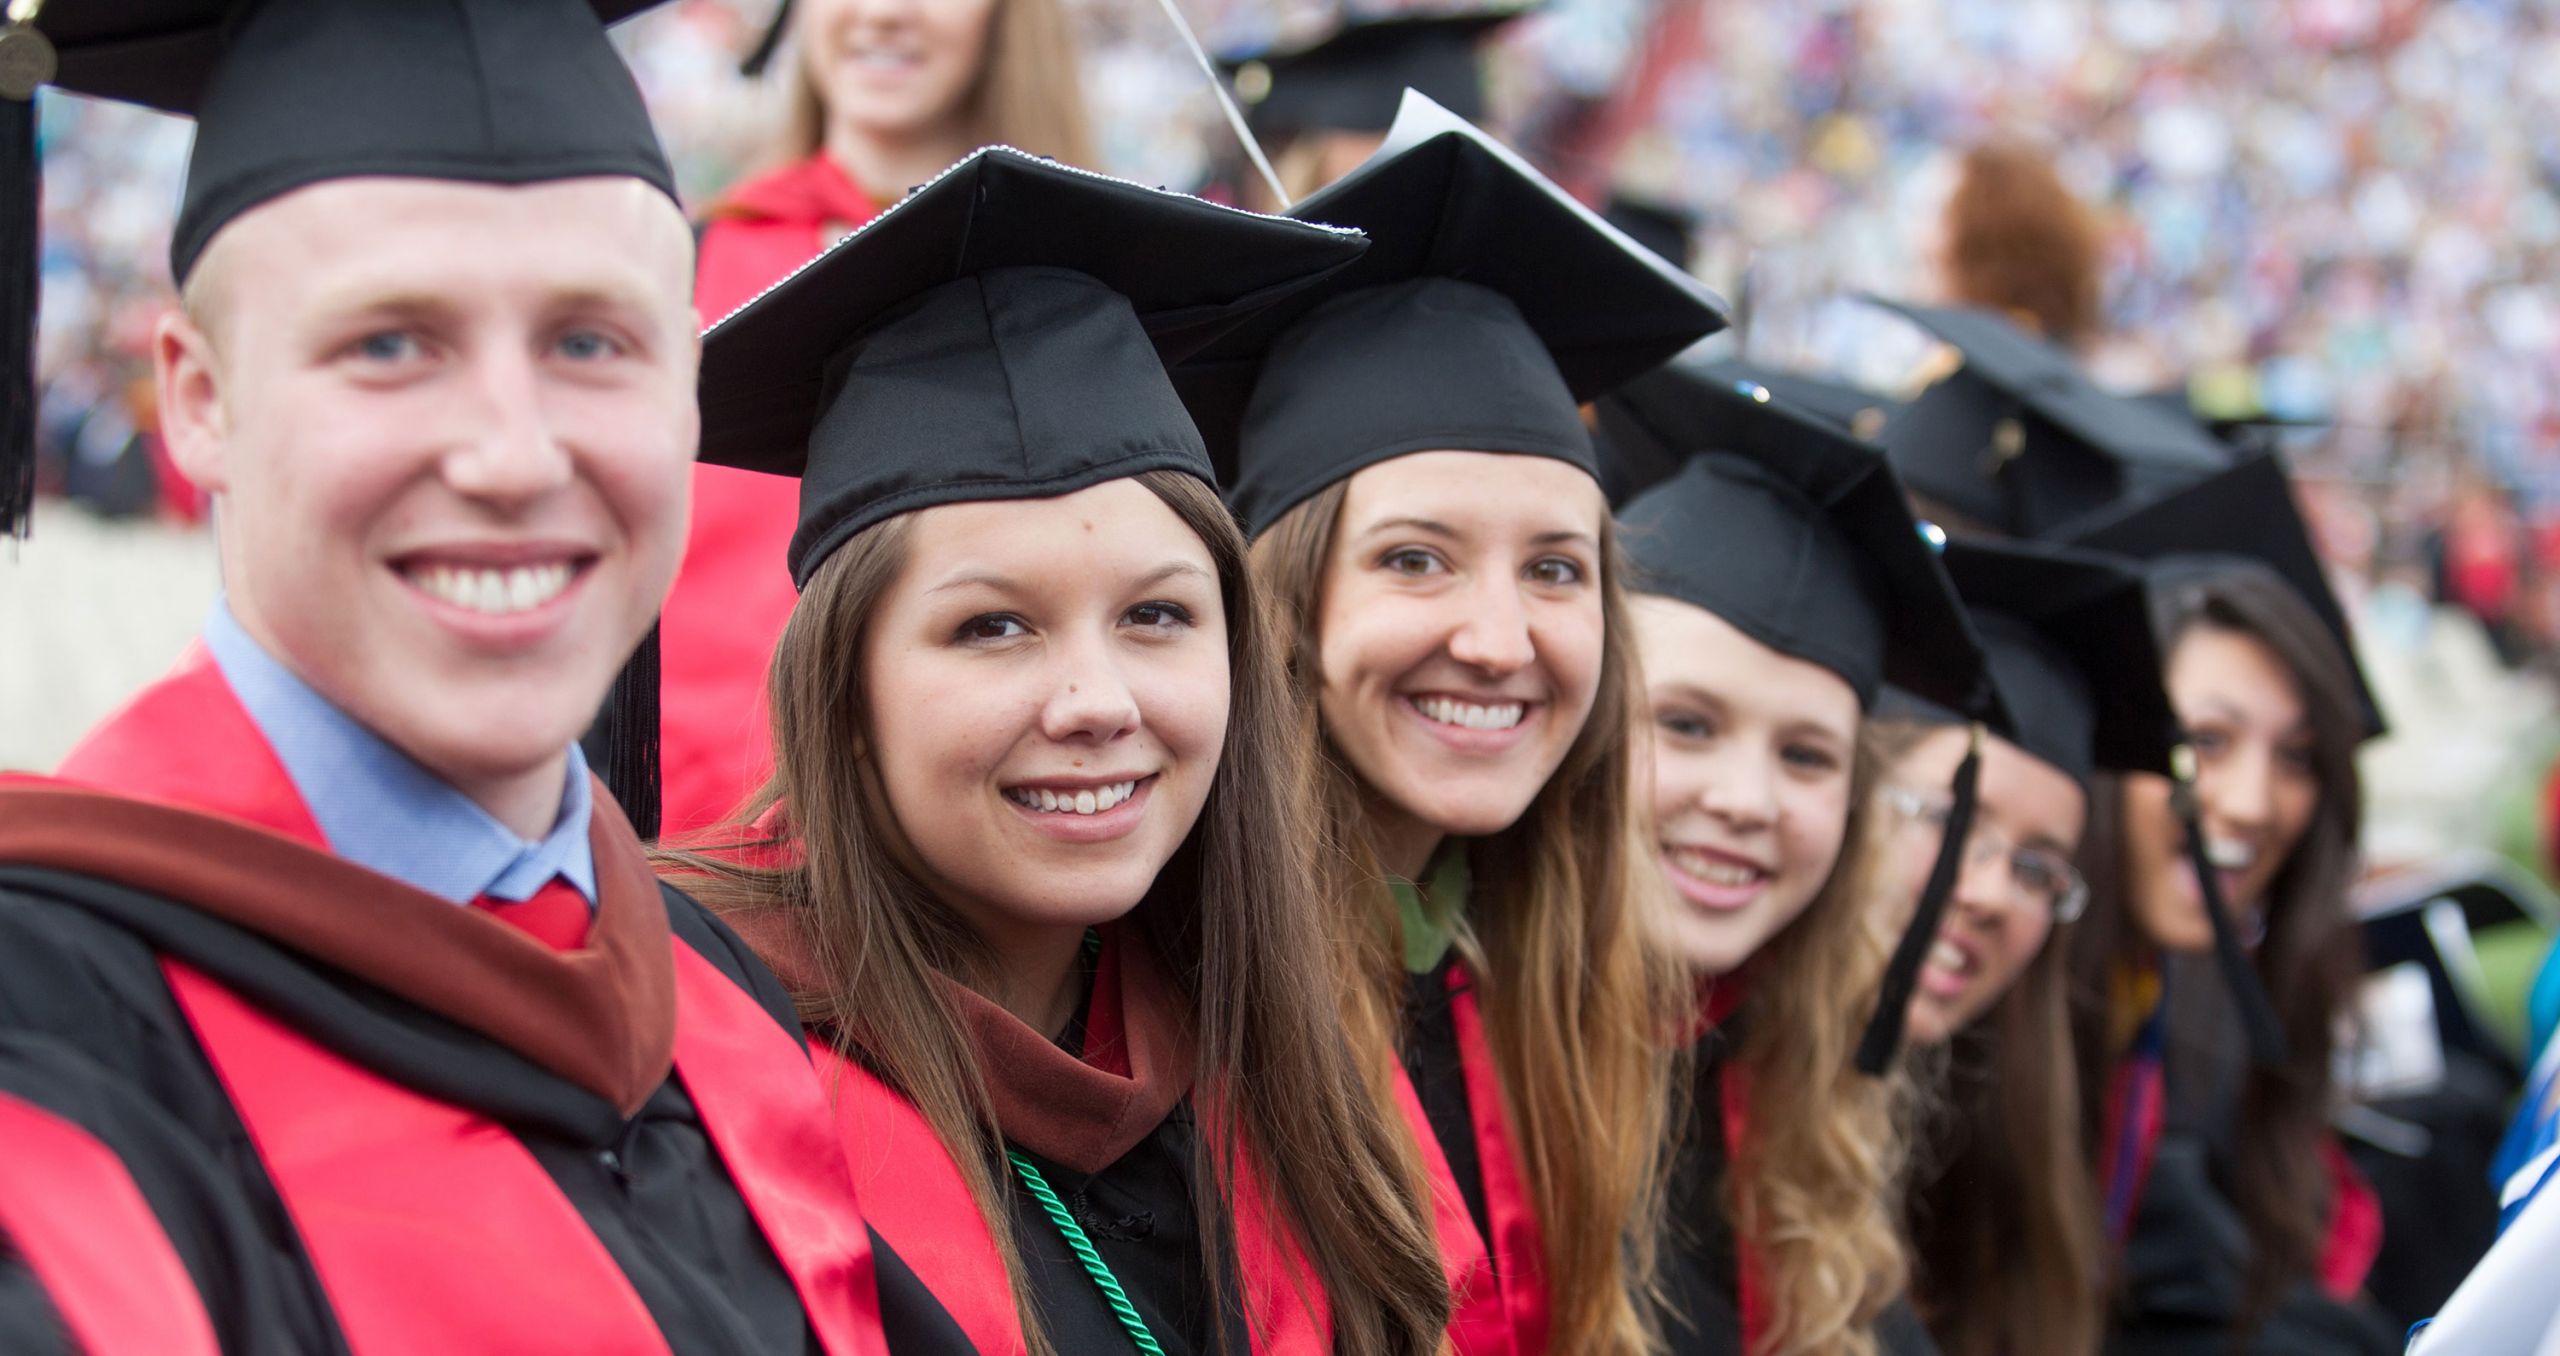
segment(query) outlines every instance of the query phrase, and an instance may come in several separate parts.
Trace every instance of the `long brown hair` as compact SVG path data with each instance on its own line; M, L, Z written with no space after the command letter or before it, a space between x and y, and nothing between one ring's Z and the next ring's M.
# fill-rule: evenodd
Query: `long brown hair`
M2363 722L2351 661L2302 597L2270 571L2244 561L2184 562L2153 587L2155 628L2166 656L2195 628L2215 628L2255 637L2280 658L2299 686L2313 734L2312 762L2320 793L2310 823L2270 885L2254 967L2274 1006L2290 1052L2282 1067L2251 1067L2244 1076L2234 1116L2228 1182L2252 1246L2246 1310L2262 1315L2287 1286L2314 1276L2331 1203L2323 1153L2334 1093L2332 1063L2337 1022L2349 1012L2362 968L2360 932L2349 910L2361 820L2361 789L2355 758ZM2082 856L2093 898L2072 945L2073 995L2085 1149L2094 1163L2117 1049L2108 999L2118 969L2148 948L2129 909L2121 785L2103 776L2093 788L2091 830ZM2224 1021L2200 1030L2221 1008L2201 994L2172 1005L2168 1066L2209 1064L2235 1040Z
M2084 1356L2097 1350L2100 1322L2101 1223L2082 1147L2077 1075L2068 1012L2070 929L2062 924L1992 1009L1936 1050L1914 1053L1913 1068L1931 1107L1906 1194L1916 1305L1946 1356ZM1887 773L1941 726L1898 719L1869 722L1867 741Z
M1450 1305L1427 1206L1409 1178L1401 1128L1344 1048L1337 1022L1306 783L1275 641L1255 589L1241 532L1208 486L1180 472L1136 476L1209 546L1229 621L1230 713L1222 756L1198 822L1126 923L1156 947L1189 1002L1199 1038L1195 1088L1214 1089L1231 1134L1202 1135L1195 1178L1199 1237L1223 1250L1235 1236L1226 1214L1239 1154L1246 1154L1327 1292L1337 1351L1427 1354L1438 1345ZM1049 1350L1023 1288L996 1176L1003 1141L976 1052L934 977L982 975L990 961L974 932L899 861L894 817L865 748L877 721L860 679L868 622L903 568L912 519L897 517L857 535L817 569L783 633L770 675L778 766L726 837L734 841L777 804L788 808L797 862L742 865L733 854L676 854L673 863L704 902L734 916L780 913L810 942L823 984L793 995L805 1020L913 1100L951 1151L998 1242L1034 1351Z
M964 97L963 117L971 147L1000 143L1076 166L1093 167L1096 151L1080 77L1079 44L1061 0L996 0L977 77ZM826 111L821 88L809 69L810 44L803 39L789 63L790 95L776 161L789 163L815 155L825 142ZM804 6L797 22L805 24L812 7ZM896 186L863 186L874 193Z
M1680 985L1667 957L1650 944L1648 851L1630 780L1635 668L1623 590L1624 566L1612 526L1603 525L1604 647L1599 691L1590 715L1558 769L1514 826L1468 843L1475 885L1458 942L1473 969L1521 1160L1541 1223L1553 1351L1581 1353L1641 1352L1651 1341L1648 1307L1636 1298L1651 1287L1666 1155L1669 1011ZM1363 827L1365 788L1323 734L1319 712L1321 596L1346 485L1339 482L1284 515L1253 544L1253 566L1293 640L1289 667L1303 747L1322 752L1319 775L1332 872L1324 893L1346 956L1341 1005L1355 1045L1375 1060L1396 1048L1404 980L1389 889Z
M1872 903L1882 858L1866 825L1877 763L1862 742L1852 768L1852 792L1841 856L1811 904L1754 953L1734 1068L1748 1079L1751 1134L1733 1147L1721 1203L1679 1202L1678 1209L1724 1207L1759 1268L1770 1321L1753 1356L1806 1353L1866 1356L1875 1351L1874 1321L1903 1289L1908 1266L1892 1202L1903 1158L1895 1111L1907 1096L1907 1075L1871 1078L1855 1070L1853 1055L1887 957Z

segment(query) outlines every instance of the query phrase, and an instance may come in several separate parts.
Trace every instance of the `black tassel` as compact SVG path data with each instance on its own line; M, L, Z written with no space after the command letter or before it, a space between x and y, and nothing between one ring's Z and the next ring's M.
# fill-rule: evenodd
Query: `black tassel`
M787 31L792 8L791 0L781 0L767 29L757 44L740 64L740 74L748 78L759 78L768 67Z
M0 95L0 535L24 538L29 528L35 481L35 341L39 285L38 256L40 173L34 101Z
M2252 1059L2262 1067L2277 1068L2288 1062L2289 1046L2271 1001L2254 968L2211 863L2192 778L2192 755L2181 745L2176 758L2180 774L2173 782L2173 805L2186 839L2186 850L2197 879L2200 894L2213 931L2216 964L2236 1004Z
M1918 902L1880 983L1877 1003L1857 1049L1855 1066L1864 1076L1879 1076L1887 1069L1900 1047L1910 1004L1918 979L1961 874L1975 811L1984 727L1974 724L1971 744L1953 779L1951 804L1942 841Z
M602 778L642 840L656 839L661 827L660 769L659 630L654 623L610 688L598 725L605 754Z

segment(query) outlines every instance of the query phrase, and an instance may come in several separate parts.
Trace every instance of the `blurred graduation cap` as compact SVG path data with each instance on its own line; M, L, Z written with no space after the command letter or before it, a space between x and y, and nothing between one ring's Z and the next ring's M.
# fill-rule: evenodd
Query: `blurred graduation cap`
M1866 442L1875 443L1889 419L1900 409L1901 402L1847 383L1749 362L1732 357L1705 364L1701 370L1728 381L1764 386L1776 399L1797 410L1810 414Z
M2147 495L2202 477L2227 464L2231 454L2194 421L2135 398L2112 395L2096 385L2064 350L2030 335L1993 311L1956 307L1928 307L1871 297L1866 300L1911 320L1962 352L1963 364L1899 410L1886 424L1880 440L1911 488L1975 524L2011 537L2046 537L2121 498Z
M1627 236L1685 272L1693 269L1694 243L1702 222L1695 211L1658 199L1614 192L1600 210L1603 218Z
M1351 18L1318 41L1300 47L1229 50L1218 57L1257 136L1280 136L1321 131L1384 132L1397 117L1403 91L1413 88L1457 116L1473 121L1484 117L1484 86L1480 53L1482 42L1492 31L1538 7L1533 3L1451 12Z
M1236 510L1255 534L1310 496L1370 465L1414 452L1453 449L1547 456L1598 473L1579 405L1675 355L1725 324L1725 305L1703 285L1617 231L1489 136L1410 90L1383 149L1349 175L1290 209L1289 217L1361 228L1373 243L1358 263L1253 320L1176 370Z
M829 555L866 528L903 513L944 503L1055 497L1147 471L1172 470L1215 484L1208 454L1163 365L1224 332L1248 315L1350 263L1365 245L1356 232L1255 215L992 146L961 161L705 332L698 394L705 461L800 479L800 522L786 549L793 580L804 588ZM608 702L608 781L645 836L656 832L656 651L644 644Z
M213 236L241 214L296 189L339 178L381 175L514 185L596 175L637 177L675 198L673 177L633 78L605 36L603 25L646 8L656 0L59 0L0 32L0 256L0 531L23 533L32 494L32 342L36 285L37 188L32 97L39 84L195 117L197 129L171 248L172 271L182 285Z
M1618 510L1638 590L1665 595L1710 611L1769 648L1831 669L1870 707L1887 681L1980 719L1997 714L1979 640L1889 465L1877 449L1786 403L1756 383L1728 380L1712 369L1676 363L1632 380L1594 403L1605 451L1602 480Z
M2273 571L2307 602L2337 642L2342 658L2353 674L2366 738L2378 737L2388 728L2356 655L2350 625L2319 558L2284 471L2273 456L2259 453L2183 486L2137 501L2130 501L2079 522L2066 536L2074 545L2143 560L2156 587L2173 583L2181 574L2238 557Z
M2012 720L2011 742L2086 786L2097 771L2169 773L2179 725L2164 689L2144 576L2126 561L2055 545L1956 539L1945 547L1944 566L1985 641L1992 682Z

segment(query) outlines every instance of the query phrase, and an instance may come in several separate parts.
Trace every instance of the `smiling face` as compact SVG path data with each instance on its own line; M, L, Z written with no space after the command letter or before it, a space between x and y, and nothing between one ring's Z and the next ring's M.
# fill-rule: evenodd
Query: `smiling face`
M1986 742L1978 776L1974 835L1909 1009L1907 1031L1915 1045L1937 1044L1979 1019L2007 992L2043 948L2055 924L2054 909L2019 886L2014 861L2022 850L2067 862L2078 847L2086 815L2086 794L2069 775L1996 736ZM1880 895L1897 933L1924 887L1943 837L1934 824L1908 815L1886 818L1891 840L1892 886ZM1950 785L1968 744L1967 732L1958 726L1933 730L1883 771L1881 790L1904 789L1928 794Z
M1734 970L1804 911L1828 879L1841 854L1852 793L1855 744L1861 715L1854 688L1830 669L1777 652L1704 609L1662 596L1640 596L1632 608L1647 687L1652 800L1661 864L1681 903L1671 931L1677 948L1694 969L1714 975Z
M881 784L922 879L992 945L1102 923L1133 909L1189 834L1207 799L1222 751L1229 706L1227 623L1211 553L1170 507L1137 481L1122 479L1059 498L945 505L915 512L904 565L873 616L862 660L869 709L883 714L869 734Z
M978 79L998 0L803 0L800 26L804 59L831 118L886 142L942 135L962 114Z
M332 702L511 823L504 788L562 759L663 600L681 554L697 424L689 230L666 196L634 180L596 178L508 188L411 179L343 179L299 190L246 213L217 234L189 284L198 319L171 316L158 337L160 400L170 452L189 478L216 495L225 586L232 611L256 640ZM557 780L535 798L557 809Z
M1380 842L1394 870L1417 871L1439 837L1493 834L1517 821L1566 757L1592 708L1601 677L1605 620L1601 574L1604 501L1596 481L1568 463L1542 457L1429 451L1368 466L1349 479L1326 564L1318 621L1321 679L1319 706L1326 733L1378 803Z
M2201 623L2189 628L2172 649L2166 669L2166 688L2197 757L2197 791L2206 843L2227 904L2241 920L2263 908L2269 888L2299 843L2318 805L2321 788L2314 761L2316 740L2299 682L2278 655L2255 635ZM2164 951L2201 952L2212 946L2211 927L2164 777L2139 775L2126 778L2125 829L2132 910L2146 935Z

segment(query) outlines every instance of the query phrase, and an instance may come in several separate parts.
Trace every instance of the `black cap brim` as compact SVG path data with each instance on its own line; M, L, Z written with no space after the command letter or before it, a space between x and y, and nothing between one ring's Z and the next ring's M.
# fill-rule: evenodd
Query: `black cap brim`
M2023 623L2043 645L2032 660L2008 652L1996 625L1984 628L1994 681L2017 725L2011 738L2032 754L2083 779L2089 769L2167 774L2179 727L2166 695L2143 574L2105 556L2042 543L2007 543L1962 539L1948 543L1943 562L1967 608ZM2045 672L2057 660L2076 672L2084 698L2067 691ZM2052 731L2085 721L2089 747L2061 747ZM2075 716L2055 709L2083 700L2091 709Z

